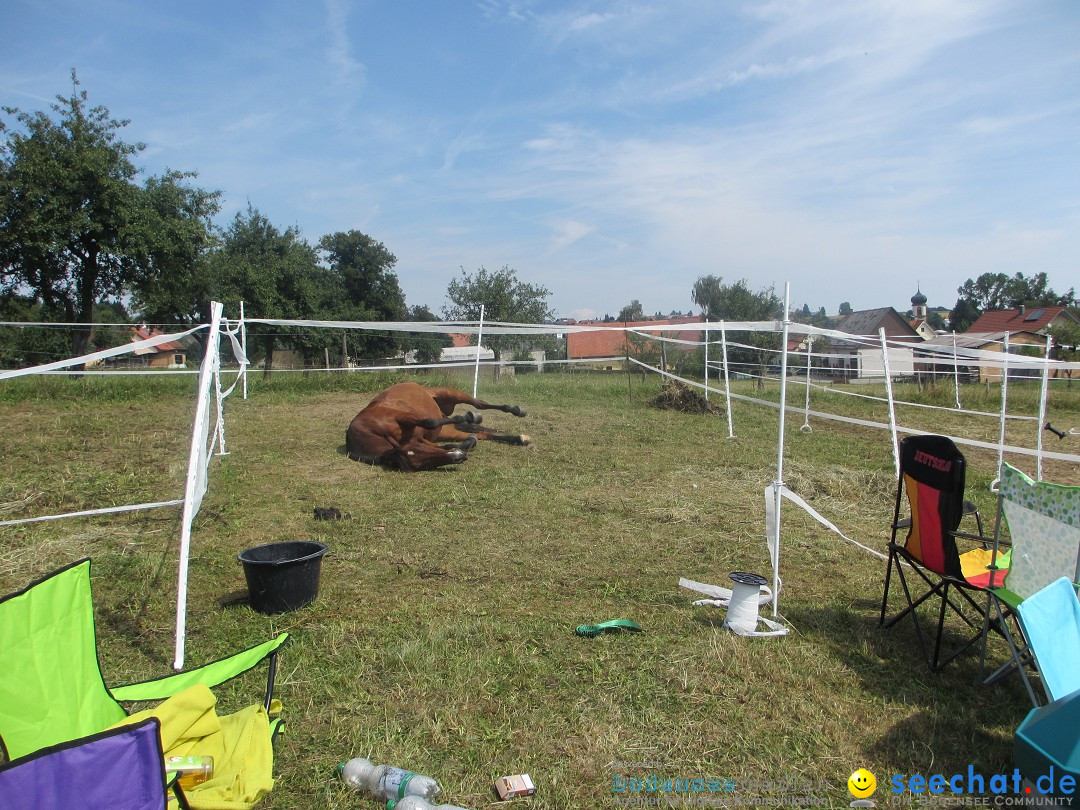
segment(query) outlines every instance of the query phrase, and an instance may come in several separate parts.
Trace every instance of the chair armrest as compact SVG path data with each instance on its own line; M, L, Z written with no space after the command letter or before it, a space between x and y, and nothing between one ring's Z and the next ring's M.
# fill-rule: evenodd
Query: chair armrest
M236 654L195 669L152 680L110 688L111 693L117 701L136 701L163 700L195 684L202 684L212 687L224 682L252 668L264 660L276 656L277 650L288 637L288 633L282 633L276 638ZM272 684L267 689L272 692ZM274 663L272 659L271 670Z
M983 548L988 549L992 548L994 544L994 537L958 531L954 531L949 533L955 538L979 542ZM997 542L998 548L1007 548L1012 545L1009 541L999 537Z

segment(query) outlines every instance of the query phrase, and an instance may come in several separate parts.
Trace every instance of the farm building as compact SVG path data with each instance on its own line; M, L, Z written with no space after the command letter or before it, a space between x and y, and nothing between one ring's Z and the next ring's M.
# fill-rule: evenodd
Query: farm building
M1045 335L1048 328L1068 323L1080 324L1080 319L1075 312L1064 306L1033 307L1029 309L1023 306L1016 309L985 311L964 333L969 334L1002 333L1007 332L1011 335L1015 333L1026 332Z
M472 361L476 359L477 351L474 337L470 335L458 334L450 334L451 346L442 349L440 356L440 362L455 362ZM495 355L493 350L481 345L480 350L480 361L494 360Z
M155 369L175 369L184 368L187 361L186 350L180 341L169 341L152 347L137 349L133 352L135 359L134 364L146 366ZM163 335L161 331L143 325L131 327L131 341L135 342L145 340Z
M921 333L892 307L851 312L836 325L835 329L856 336L876 337L882 328L889 342L897 341L908 342L912 347L890 345L888 358L891 374L896 375L913 375L915 370L913 347L924 342ZM830 347L824 370L845 379L860 378L882 378L884 374L884 365L880 346L868 345L865 341L848 343L834 339Z
M615 322L605 325L617 328L567 333L567 360L591 361L595 367L612 370L625 368L627 355L635 356L641 353L641 346L653 342L622 330L621 327L636 328L649 328L651 334L664 334L653 330L657 327L704 322L703 316L683 316L669 318L627 322ZM682 340L691 341L702 341L702 331L679 331L672 334ZM691 347L673 344L667 350L684 350Z
M967 332L955 335L938 335L922 345L928 350L937 349L951 351L954 345L958 349L974 349L1001 352L1003 347L1005 336L1009 334L1010 354L1016 354L1033 352L1040 357L1045 349L1046 338L1030 331L1017 331L1012 333L999 331L984 333ZM956 372L962 382L1000 382L1002 377L1001 366L981 366L976 362L965 363L962 357L958 362ZM954 375L954 366L952 360L945 360L931 351L915 350L917 372L938 375ZM1010 379L1020 376L1036 376L1032 369L1013 369L1010 373ZM919 357L928 357L932 355L938 358L932 362L919 362Z

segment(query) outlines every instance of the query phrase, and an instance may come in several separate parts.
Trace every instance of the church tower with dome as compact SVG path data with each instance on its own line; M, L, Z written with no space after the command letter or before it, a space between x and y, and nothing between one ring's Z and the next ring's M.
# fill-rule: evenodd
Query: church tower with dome
M917 287L917 293L910 299L912 306L913 320L925 321L927 317L927 297L921 293L921 287Z
M928 340L934 337L934 331L929 325L927 321L927 297L921 293L921 286L917 286L917 290L916 294L912 296L910 300L912 307L912 317L909 323L920 334L924 340Z

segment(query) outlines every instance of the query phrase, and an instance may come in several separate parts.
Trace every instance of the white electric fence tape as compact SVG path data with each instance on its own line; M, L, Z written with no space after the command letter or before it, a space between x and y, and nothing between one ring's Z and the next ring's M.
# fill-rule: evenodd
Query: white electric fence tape
M740 582L735 582L724 625L735 634L748 637L774 637L788 635L788 628L773 620L759 615L759 586ZM759 622L770 629L763 631L758 629Z
M127 505L71 512L67 513L4 521L0 521L0 527L11 526L30 523L55 520L72 517L80 517L118 513L150 509L178 505L183 503L182 499L167 501Z
M680 578L679 586L708 596L711 598L695 600L692 604L696 606L707 606L728 608L728 614L723 625L738 635L758 637L780 636L788 634L788 628L759 614L759 608L770 604L773 599L772 590L766 585L748 585L736 582L734 590L684 578ZM761 631L757 629L758 621L766 625L770 631Z
M695 600L692 604L696 606L712 606L727 607L731 599L732 593L731 589L710 584L699 582L685 578L680 578L678 585L684 588L711 597L707 599ZM759 606L769 605L774 597L771 590L768 586L762 585L759 590Z
M160 335L77 357L31 367L4 371L0 371L0 380L70 368L77 365L89 363L135 352L145 348L151 348L164 343L180 340L200 330L205 329L206 325L199 325L180 333Z
M781 495L785 498L801 508L822 525L833 532L846 541L867 552L883 559L887 559L887 555L850 538L841 531L830 521L819 513L804 500L786 486L781 486ZM766 530L770 538L774 536L776 519L773 507L772 486L770 485L766 490Z
M887 430L891 427L885 423L834 414L810 409L810 415L819 418L842 423ZM634 358L630 358L631 363L665 377L677 380L687 385L699 388L705 387L701 383L683 378L675 374L641 362ZM956 444L980 448L998 452L999 444L953 436L949 436ZM775 409L779 409L779 403L745 395L730 393L731 398ZM1072 462L1080 462L1080 455L1076 454L1060 453L1044 450L1042 454L1044 458ZM1035 450L1013 445L1005 445L1004 450L1017 455L1036 456ZM925 434L926 430L897 425L897 432L913 435ZM942 409L953 413L951 408Z

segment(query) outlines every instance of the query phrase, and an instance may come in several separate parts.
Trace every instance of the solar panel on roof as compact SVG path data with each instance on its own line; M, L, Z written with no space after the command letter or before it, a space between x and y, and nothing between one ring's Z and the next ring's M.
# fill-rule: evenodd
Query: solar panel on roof
M1031 312L1025 317L1024 321L1029 322L1038 320L1044 315L1045 309L1036 309Z

